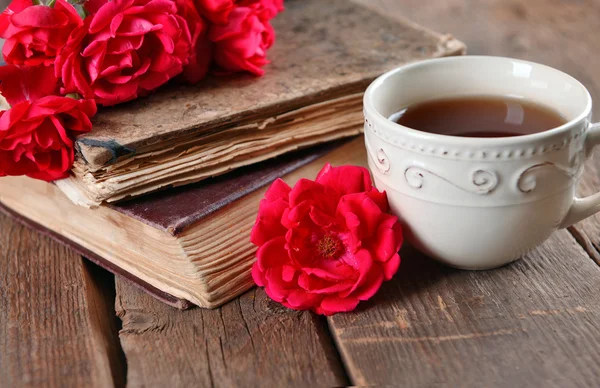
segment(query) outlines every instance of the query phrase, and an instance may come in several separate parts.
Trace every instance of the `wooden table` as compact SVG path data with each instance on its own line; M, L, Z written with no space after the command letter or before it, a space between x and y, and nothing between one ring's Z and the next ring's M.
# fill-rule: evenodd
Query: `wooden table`
M286 309L269 300L261 290L253 290L215 311L197 309L181 312L162 304L55 243L5 218L0 216L0 386L186 386L323 386L395 384L407 387L427 386L518 387L526 386L583 387L600 385L600 217L593 217L569 229L557 232L542 247L514 264L489 272L468 272L445 268L406 247L401 252L403 261L399 274L384 286L375 297L352 313L326 318ZM595 118L600 119L600 0L450 0L431 2L416 0L363 0L367 5L391 15L407 17L441 32L450 32L468 44L470 53L503 55L539 61L566 71L586 84L596 101ZM600 189L600 149L588 164L580 192L587 195Z

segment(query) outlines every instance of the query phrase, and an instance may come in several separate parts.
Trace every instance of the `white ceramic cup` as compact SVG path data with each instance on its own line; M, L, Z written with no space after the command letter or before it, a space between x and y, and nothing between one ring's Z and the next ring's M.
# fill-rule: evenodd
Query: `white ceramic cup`
M554 230L566 227L600 211L600 193L583 199L575 198L576 185L582 173L585 159L600 140L600 124L590 124L592 101L589 93L581 83L565 73L543 65L509 58L478 56L460 56L423 61L398 68L381 76L370 85L364 96L365 138L370 167L377 189L386 190L392 211L401 219L408 240L418 249L448 265L465 269L490 269L513 261L546 240ZM402 126L388 119L392 114L409 105L428 100L456 96L505 96L528 100L555 109L569 121L564 125L541 133L503 138L475 138L450 136L428 133Z

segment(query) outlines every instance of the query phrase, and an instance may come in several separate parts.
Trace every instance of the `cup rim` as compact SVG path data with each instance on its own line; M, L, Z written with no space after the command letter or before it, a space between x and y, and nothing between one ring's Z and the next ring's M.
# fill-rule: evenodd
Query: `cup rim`
M538 63L509 57L478 55L462 55L464 56L443 57L423 60L398 67L381 75L370 84L364 93L363 104L365 110L374 115L380 121L390 123L386 128L401 136L411 135L426 141L440 141L457 145L479 146L483 145L498 146L513 144L519 142L535 141L549 138L567 131L583 120L587 120L592 108L592 99L588 90L582 83L572 76L553 67ZM478 59L497 60L516 62L548 69L570 79L585 92L586 104L581 113L574 118L559 126L542 132L510 137L462 137L427 132L401 125L383 116L373 104L373 95L376 89L394 75L414 68L427 65Z

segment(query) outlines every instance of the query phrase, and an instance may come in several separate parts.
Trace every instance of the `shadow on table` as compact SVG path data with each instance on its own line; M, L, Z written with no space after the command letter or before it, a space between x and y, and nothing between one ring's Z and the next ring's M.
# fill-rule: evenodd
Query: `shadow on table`
M433 289L436 284L443 281L450 281L454 278L464 275L465 271L445 266L441 264L417 250L409 244L405 243L400 251L401 261L400 269L393 279L383 284L379 292L372 298L369 301L361 303L355 311L358 312L368 309L376 305L383 309L387 304L395 303L400 299L409 298L414 294L422 292L427 289Z

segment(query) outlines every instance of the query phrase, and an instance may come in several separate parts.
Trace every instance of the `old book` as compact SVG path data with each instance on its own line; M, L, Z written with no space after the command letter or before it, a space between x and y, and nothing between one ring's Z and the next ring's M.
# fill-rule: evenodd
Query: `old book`
M216 307L238 295L252 286L250 271L255 255L255 249L248 239L266 185L279 176L291 185L303 177L313 178L327 161L335 165L348 164L366 165L363 138L357 138L352 141L291 154L239 170L205 182L165 191L117 204L102 205L91 210L78 206L66 198L55 185L23 177L6 177L0 186L0 210L68 245L84 256L109 270L130 280L140 287L166 302L179 308L187 308L192 304L209 308Z
M56 183L75 202L89 206L136 196L168 186L187 184L302 147L360 133L362 126L362 93L368 84L381 73L411 61L464 53L465 45L448 35L441 35L404 20L392 20L347 0L286 0L286 10L273 21L278 41L269 53L270 64L264 77L258 78L247 75L209 78L194 86L170 85L148 97L116 107L102 109L94 119L94 130L76 140L77 154L72 178Z

